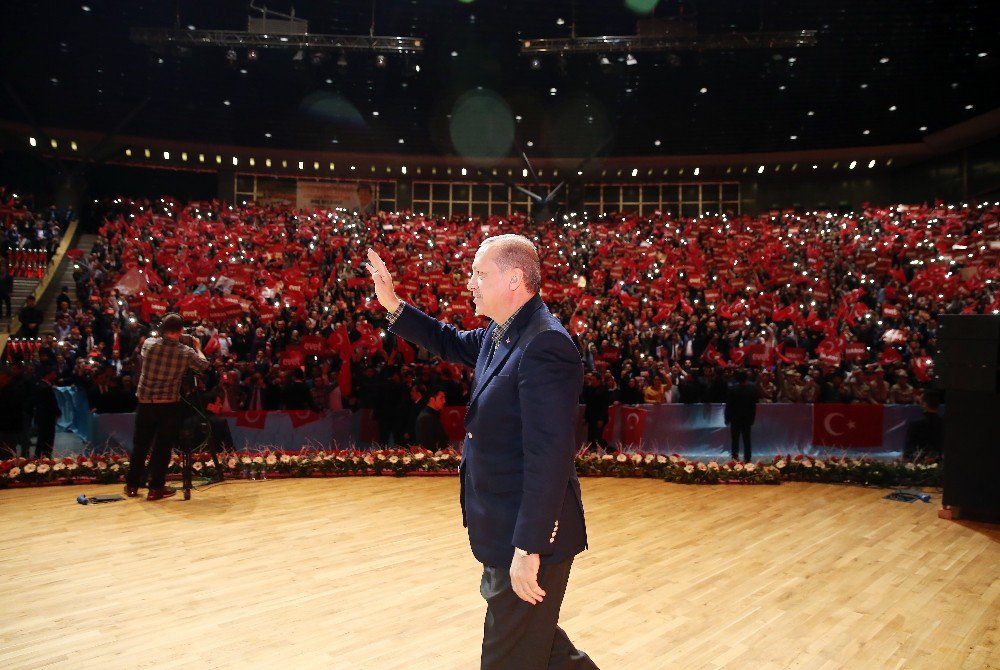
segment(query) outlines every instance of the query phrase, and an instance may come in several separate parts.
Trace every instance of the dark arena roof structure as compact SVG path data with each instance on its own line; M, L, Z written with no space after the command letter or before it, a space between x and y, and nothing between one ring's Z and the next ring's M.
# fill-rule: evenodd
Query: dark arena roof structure
M3 64L0 119L17 124L272 149L461 156L516 156L523 149L532 157L657 156L788 151L917 143L927 136L997 109L1000 98L1000 50L996 43L1000 5L986 0L916 0L909 2L766 0L630 0L617 2L510 0L303 0L262 5L235 1L170 0L166 2L94 0L55 3L20 0L4 3L0 55Z

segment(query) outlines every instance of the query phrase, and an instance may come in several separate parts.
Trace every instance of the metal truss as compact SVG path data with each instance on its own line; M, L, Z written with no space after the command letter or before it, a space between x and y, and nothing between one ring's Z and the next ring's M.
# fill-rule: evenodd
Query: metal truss
M423 52L423 38L396 36L312 34L265 34L242 31L212 30L190 30L143 28L131 28L130 37L133 42L150 46L215 47L277 48L286 49L334 49L348 51L364 51L387 54L410 54Z
M632 52L649 51L693 51L789 48L816 46L816 30L800 30L802 31L699 35L691 38L659 36L609 36L562 38L547 38L523 40L521 46L521 54L551 54Z

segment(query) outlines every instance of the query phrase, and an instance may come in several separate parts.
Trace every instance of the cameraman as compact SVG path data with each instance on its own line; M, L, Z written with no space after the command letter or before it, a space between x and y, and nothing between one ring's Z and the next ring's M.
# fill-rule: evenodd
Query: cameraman
M166 472L172 449L176 443L183 414L180 403L180 388L183 375L188 369L203 370L209 367L209 363L201 351L201 343L195 338L185 336L182 344L183 321L179 314L171 313L164 316L160 324L161 336L147 338L142 346L140 358L140 372L137 393L138 405L135 421L132 453L125 489L127 497L137 497L139 488L145 481L145 459L150 453L148 500L157 500L175 495L175 490L165 487Z

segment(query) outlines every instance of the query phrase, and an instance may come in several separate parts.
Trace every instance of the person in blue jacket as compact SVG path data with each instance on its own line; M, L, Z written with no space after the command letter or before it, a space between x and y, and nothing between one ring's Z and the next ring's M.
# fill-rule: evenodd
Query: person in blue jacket
M552 315L540 297L541 275L539 258L533 243L521 235L487 237L476 252L468 285L478 314L492 321L486 328L464 331L437 321L397 297L389 270L375 251L368 249L369 268L379 302L389 313L390 331L447 361L475 368L475 382L465 419L465 435L460 471L460 500L473 554L484 565L480 592L487 602L481 669L531 670L549 668L597 668L594 662L574 645L557 623L574 557L588 546L579 481L574 468L578 406L583 384L583 366L579 352L563 325Z

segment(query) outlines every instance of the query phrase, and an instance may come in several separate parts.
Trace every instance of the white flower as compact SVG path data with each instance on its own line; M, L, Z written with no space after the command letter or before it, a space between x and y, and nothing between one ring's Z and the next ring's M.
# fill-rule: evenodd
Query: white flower
M65 469L66 469L66 465L61 462L57 462L59 463L54 464L52 469L55 471L61 471Z
M911 471L915 470L916 469L914 463L910 462L907 462L904 466L906 470Z
M120 469L120 467L118 463L113 463L109 468L110 471L114 472L118 472Z
M77 463L73 462L66 466L68 470L72 471L78 469L78 467L79 467Z
M24 468L24 473L29 474L34 473L37 469L36 464L32 463L27 463Z
M641 463L643 459L642 455L637 453L637 454L632 455L631 459L633 463L637 464Z
M709 463L707 467L712 470L719 470L719 465L717 462L713 461Z
M394 464L398 462L399 460L398 456L392 455L388 460L390 463Z
M623 463L627 461L628 459L626 455L624 454L619 454L616 458L617 462Z
M820 469L824 469L826 468L826 464L821 460L816 459L818 460L815 461L815 466Z
M755 464L751 462L749 462L745 464L744 469L748 472L753 472L756 468Z
M45 463L43 463L39 465L38 464L37 471L39 474L43 474L47 473L51 469L49 465Z
M807 458L803 459L801 463L804 468L812 468L812 462Z
M782 460L778 460L775 464L775 467L780 470L781 469L785 468L787 464L785 460L781 459Z
M192 465L192 469L196 471L201 471L203 466L201 461L195 461Z
M613 460L614 457L610 454L604 454L601 458L601 460L605 461L609 461Z
M273 455L275 454L269 454L266 458L265 460L266 464L271 465L275 465L277 462L277 458Z
M284 464L287 464L291 462L291 458L290 456L286 454L282 454L280 458L280 462Z
M254 464L263 464L264 460L262 456L257 456L252 459Z
M699 461L697 464L697 468L698 470L703 472L707 470L707 466L702 462Z
M235 468L237 464L237 459L235 458L229 458L227 462L227 466L230 468Z
M378 460L382 461L386 460L386 455L380 452L376 454L377 461Z
M689 463L684 467L684 471L689 474L694 472L694 466Z
M669 456L669 459L671 463L676 463L680 460L678 456L674 454L673 454Z
M408 456L404 456L402 459L403 464L408 464L411 462L411 458Z
M417 452L419 453L415 454L413 458L418 461L424 460L425 456L426 455L422 452Z
M21 474L21 469L15 466L10 469L7 474L10 479L13 479L17 477Z
M661 455L657 455L656 458L656 462L659 464L664 464L667 462L667 458L665 456Z
M85 460L81 465L84 467L88 468L92 468L94 467L94 463L90 460Z
M102 461L98 461L96 464L97 469L100 470L106 470L108 466L107 466L106 462Z
M651 454L647 454L644 459L645 464L650 464L656 459L655 455Z
M247 456L242 456L239 461L243 464L250 464L252 461L251 457Z
M738 462L733 465L733 470L738 472L743 470L744 468L743 464Z

